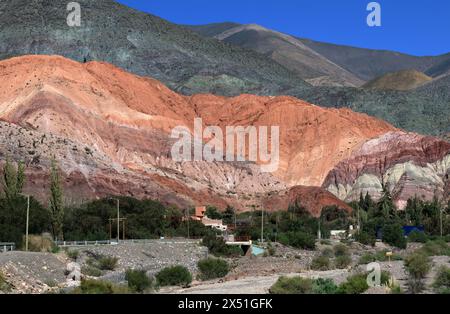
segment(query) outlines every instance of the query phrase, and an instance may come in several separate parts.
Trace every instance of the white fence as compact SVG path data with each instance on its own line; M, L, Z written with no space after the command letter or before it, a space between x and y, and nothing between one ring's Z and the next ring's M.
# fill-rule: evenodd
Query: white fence
M63 248L66 247L80 247L89 246L112 245L118 245L117 240L100 240L96 241L55 241L56 245ZM201 239L193 239L171 238L164 239L138 239L120 240L120 243L143 243L141 244L150 243L156 243L154 242L173 244L190 242L199 243L201 242Z
M15 249L16 248L14 243L0 243L0 253L2 253L10 251L14 251Z
M90 246L107 245L111 245L116 244L118 243L110 240L100 240L98 241L57 241L55 242L57 246L62 247L73 247Z

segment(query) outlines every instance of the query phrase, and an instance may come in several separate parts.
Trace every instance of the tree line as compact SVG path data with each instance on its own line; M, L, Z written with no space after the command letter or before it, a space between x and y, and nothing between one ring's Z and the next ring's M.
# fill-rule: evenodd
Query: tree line
M355 235L356 240L365 244L374 244L377 237L381 237L384 242L399 247L406 247L406 240L403 233L403 226L422 226L427 237L436 237L450 234L450 204L443 204L436 198L431 201L424 201L417 197L408 200L405 210L397 210L388 188L383 188L382 198L375 202L369 194L361 194L359 201L350 203L353 209L351 213L334 206L324 207L320 217L313 217L301 203L301 199L290 205L287 211L268 212L256 211L237 213L234 208L228 207L223 212L212 206L207 207L206 216L215 219L222 219L225 224L236 227L233 232L239 236L249 236L254 240L263 239L306 249L313 249L319 232L322 238L328 238L331 230L348 230L350 225L361 228ZM131 197L119 196L90 201L79 205L65 205L60 173L56 162L52 160L50 171L50 187L47 207L30 195L30 215L29 234L51 233L54 239L76 241L104 240L117 237L117 228L109 220L117 217L116 201L120 201L120 216L126 218L125 231L121 223L120 238L145 239L164 237L194 237L198 238L210 235L212 231L200 222L186 219L193 210L187 211L164 205L157 201L148 199L140 200ZM27 196L22 192L26 177L23 163L12 164L8 159L3 167L2 180L2 193L0 197L0 242L15 242L18 247L22 246L26 220Z

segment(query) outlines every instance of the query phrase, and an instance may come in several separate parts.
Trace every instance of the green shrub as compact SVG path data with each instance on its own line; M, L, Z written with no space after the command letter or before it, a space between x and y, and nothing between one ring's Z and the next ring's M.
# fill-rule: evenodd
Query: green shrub
M384 251L379 251L375 253L366 253L361 256L358 262L358 264L368 264L372 262L383 262L388 260L388 257L386 256L387 250L382 250ZM402 256L397 254L393 254L391 257L391 260L403 260Z
M79 251L75 250L67 250L66 253L67 257L75 261L77 260L79 255Z
M321 241L320 239L320 244L323 245L331 245L331 241L327 239L322 239Z
M192 275L186 267L182 266L174 266L168 267L163 269L156 274L156 278L158 285L163 286L175 286L179 285L184 287L189 285L192 281Z
M272 243L273 242L269 242L267 247L267 251L269 255L270 256L274 256L276 254L276 250Z
M420 252L416 252L411 254L405 258L405 265L406 269L410 275L414 278L418 279L422 279L425 278L428 273L431 269L431 265L430 260L428 256Z
M81 269L82 274L86 275L87 276L94 277L98 277L102 276L103 272L101 270L94 266L88 265L84 266Z
M231 246L227 245L223 238L218 238L215 234L211 233L203 237L202 241L202 245L207 247L209 252L214 255L220 257L235 257L242 256L243 252L241 248L237 246Z
M393 286L390 290L390 293L393 294L403 294L403 292L400 286L401 285L397 285Z
M50 236L34 235L29 235L28 240L28 250L31 252L54 252L56 246ZM24 235L23 237L23 242L22 247L25 248L26 237Z
M118 258L114 257L101 257L98 261L98 265L99 269L104 270L114 270L117 266Z
M367 276L364 274L357 274L347 278L347 281L342 283L343 284L339 285L338 292L340 294L361 294L365 292L369 287L367 283Z
M338 286L335 284L333 280L329 279L317 278L319 279L314 280L313 282L312 289L312 293L315 294L336 294L338 290Z
M43 282L49 287L52 288L54 288L58 286L58 282L56 280L52 279L48 279Z
M347 246L343 244L338 244L333 248L334 250L334 254L336 257L348 255L349 254L349 250Z
M407 241L405 237L404 236L404 232L402 226L399 224L389 224L384 226L382 230L383 238L383 242L388 244L399 248L404 249L407 247Z
M147 275L145 271L141 270L134 270L128 269L126 273L125 279L127 280L129 289L132 291L141 293L152 286L152 282L151 280Z
M313 281L310 279L298 277L289 278L287 277L280 277L277 281L268 291L272 294L311 294L313 286Z
M316 270L325 271L330 269L330 259L326 256L318 256L313 259L310 267L312 268L310 269Z
M271 294L335 294L338 292L338 288L333 280L320 278L312 280L307 278L297 277L287 278L289 277L280 277L276 283L269 290Z
M426 242L420 250L423 253L428 256L450 256L450 248L448 244L443 240L441 239L437 239L439 240L434 240Z
M109 282L97 280L82 280L81 285L73 291L76 294L122 294L129 293L129 291L125 286L115 285Z
M360 258L358 262L358 264L362 265L367 264L369 264L373 262L377 261L375 254L369 253L364 253Z
M4 276L1 272L0 275L0 291L5 292L9 292L11 290L11 286L10 285L6 280L4 277Z
M424 232L419 232L421 231L413 230L408 236L408 240L409 242L422 243L426 243L428 240L428 238Z
M315 248L315 237L310 234L302 232L303 231L295 231L297 232L290 231L292 232L281 233L279 236L279 242L285 245L297 248L309 250L314 250Z
M326 247L328 248L323 249L321 254L326 257L331 258L334 256L334 252L332 248Z
M355 240L360 243L366 245L376 246L375 245L376 241L376 237L375 236L363 231L361 231L355 235Z
M419 279L409 276L407 282L408 289L410 294L416 294L420 293L425 289L425 285L423 279Z
M381 279L380 277L381 285L383 285L388 286L391 280L392 276L390 272L386 271L382 271L381 274Z
M421 252L416 252L406 257L405 262L405 266L407 271L409 275L408 281L408 285L410 292L414 294L419 293L424 289L424 285L423 280L428 273L431 269L431 265L429 257L425 254Z
M213 258L209 258L201 260L198 263L198 267L200 272L200 276L202 280L208 280L212 279L225 277L228 274L229 270L229 266L227 262L225 260Z
M449 268L442 266L439 270L435 278L433 285L433 287L436 292L436 293L443 294L450 294L450 268Z
M351 265L352 261L351 256L349 255L342 255L337 257L336 256L335 263L336 268L340 269L344 269Z

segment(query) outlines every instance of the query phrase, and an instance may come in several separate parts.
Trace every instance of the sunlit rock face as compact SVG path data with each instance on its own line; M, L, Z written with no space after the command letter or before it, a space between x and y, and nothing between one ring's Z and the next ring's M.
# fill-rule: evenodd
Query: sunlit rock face
M389 188L393 195L399 208L404 208L407 199L416 196L428 200L437 197L441 199L448 199L448 185L450 169L450 143L436 138L396 131L387 133L379 137L366 142L347 159L337 164L324 181L323 187L341 199L349 201L358 199L361 193L368 193L376 199L381 195L383 183Z
M345 109L324 109L293 97L283 96L276 97L245 95L227 98L208 94L188 96L177 94L158 81L130 74L110 64L98 62L79 63L59 56L24 56L0 62L0 83L3 87L0 96L0 119L18 127L12 139L8 132L3 133L6 151L3 158L13 155L15 160L24 160L32 166L29 170L35 182L28 187L45 196L45 176L38 173L46 173L52 155L56 156L67 178L67 191L73 191L75 196L82 199L117 194L156 198L179 205L194 204L211 204L223 207L229 204L243 210L261 207L262 198L269 193L283 191L297 185L320 186L326 175L336 163L346 158L353 149L373 137L396 129L383 121ZM229 126L278 126L280 130L280 159L277 171L263 174L258 163L246 162L235 163L199 161L193 162L175 162L171 157L172 140L171 131L178 126L186 126L192 133L194 118L202 118L203 126L217 126L224 130ZM15 147L18 140L22 145Z
M152 198L182 207L209 204L223 208L230 205L240 210L251 210L255 208L282 209L298 195L306 200L310 211L317 215L321 205L335 204L345 208L341 200L351 200L366 192L377 198L384 183L388 184L399 203L416 194L428 198L448 194L448 180L450 144L438 139L400 131L384 121L346 109L325 109L290 96L258 96L246 94L234 97L225 97L208 94L184 96L174 92L157 80L134 75L107 63L99 62L80 63L57 56L25 56L0 61L0 118L2 122L0 161L10 158L24 161L28 166L28 182L25 188L44 199L48 189L48 176L50 160L56 157L64 175L66 192L76 199L83 200L112 195L128 195L140 198ZM259 162L219 162L197 161L175 162L170 154L174 143L171 132L176 126L185 126L193 133L194 118L201 118L204 126L216 126L225 132L227 126L279 127L279 142L280 158L277 172L262 173ZM317 200L307 197L308 193L315 196Z

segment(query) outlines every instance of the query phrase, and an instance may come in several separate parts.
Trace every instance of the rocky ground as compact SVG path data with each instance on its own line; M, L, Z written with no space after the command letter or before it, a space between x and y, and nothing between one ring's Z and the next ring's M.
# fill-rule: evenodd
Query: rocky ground
M87 266L90 257L97 256L101 256L114 257L118 259L117 268L113 271L109 271L100 278L117 282L125 281L125 273L127 269L136 269L145 270L150 276L154 275L163 268L176 265L182 265L186 267L193 273L197 273L197 262L201 259L207 257L208 253L207 248L200 245L200 242L195 240L157 240L153 241L147 241L140 243L125 242L118 245L90 247L79 249L80 256L76 261L83 266Z
M0 253L0 272L11 287L11 293L23 293L30 294L51 292L59 284L65 282L66 279L65 272L67 261L64 255L60 254L43 253L11 252Z
M365 246L355 243L348 245L353 261L352 265L345 269L336 269L325 271L314 271L310 269L311 261L327 247L331 247L338 243L319 244L317 251L307 251L294 249L278 244L274 244L275 252L274 256L246 257L227 259L232 269L225 278L206 282L202 282L195 280L197 272L197 262L208 255L207 249L194 240L178 239L174 240L154 240L137 243L125 242L118 245L70 248L69 251L77 251L76 263L82 268L90 265L90 260L101 257L112 257L117 258L117 267L112 271L103 271L99 278L117 283L125 280L125 270L130 269L145 269L149 275L153 275L166 266L182 265L188 268L193 274L194 280L191 286L187 288L172 287L168 288L162 288L158 293L200 294L204 293L223 294L253 294L267 293L280 276L300 276L308 278L330 278L337 284L342 283L350 275L356 272L365 272L367 265L358 265L358 261L363 254L369 252L373 253L392 249L382 244L378 244L375 248ZM69 286L67 279L67 266L73 261L64 250L57 254L45 253L29 253L17 252L0 253L0 272L11 287L8 293L50 293ZM389 271L403 290L407 291L407 275L402 260L379 262L382 270ZM423 293L432 293L430 287L440 266L444 265L450 268L450 258L446 256L437 256L432 258L433 267L426 279L427 290ZM403 256L419 248L421 244L410 244L406 250L392 250L399 256ZM388 292L383 288L372 288L367 293L377 294Z

